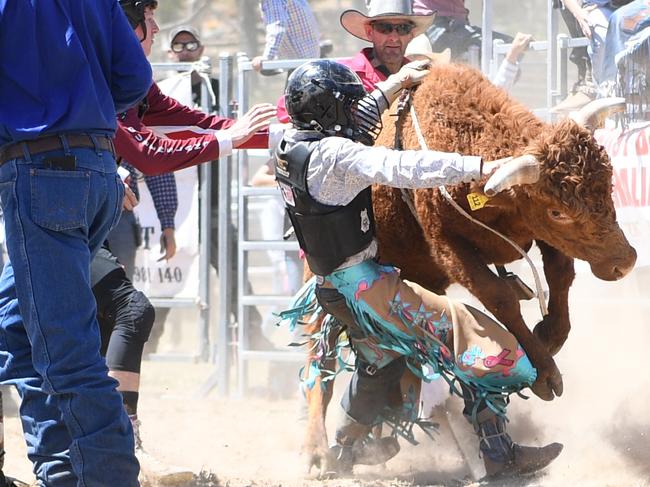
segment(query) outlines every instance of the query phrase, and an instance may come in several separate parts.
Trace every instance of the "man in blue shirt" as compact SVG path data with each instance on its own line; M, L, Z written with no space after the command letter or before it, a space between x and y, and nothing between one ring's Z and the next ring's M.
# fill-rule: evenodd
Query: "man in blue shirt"
M91 486L130 487L139 485L131 426L100 352L100 341L89 274L89 261L119 217L125 188L117 176L112 137L116 128L116 114L139 102L151 85L152 72L138 41L116 0L73 0L17 2L0 1L0 46L20 45L22 49L3 49L0 54L0 198L5 217L9 259L0 278L0 382L16 386L22 398L21 417L29 454L39 484L51 487ZM53 403L59 415L50 414Z

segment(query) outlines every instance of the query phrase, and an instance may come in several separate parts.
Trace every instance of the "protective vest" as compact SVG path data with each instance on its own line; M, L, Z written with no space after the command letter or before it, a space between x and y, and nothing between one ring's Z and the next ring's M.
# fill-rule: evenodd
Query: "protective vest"
M307 190L307 174L311 155L319 141L303 141L291 144L283 139L277 151L275 174L291 221L300 246L304 252L310 269L316 274L323 276L328 275L348 258L365 249L373 241L375 230L370 187L362 191L346 206L333 206L322 204L313 199Z

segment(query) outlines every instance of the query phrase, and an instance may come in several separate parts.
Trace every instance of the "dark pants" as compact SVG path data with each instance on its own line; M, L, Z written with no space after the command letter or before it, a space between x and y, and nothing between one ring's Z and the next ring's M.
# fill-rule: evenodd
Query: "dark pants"
M439 16L434 19L433 25L427 29L426 34L430 41L434 52L440 52L447 48L451 48L451 56L454 61L466 60L466 54L471 46L477 46L480 50L482 39L482 31L480 27L471 25L466 21L463 21L449 17ZM506 43L510 43L514 40L511 36L497 32L492 32L493 39L501 39Z
M91 276L93 293L97 302L97 315L101 336L101 353L105 357L109 369L136 373L140 372L142 355L145 342L148 340L154 321L155 313L152 305L143 293L135 289L117 260L106 247L102 247L91 263Z
M587 81L591 82L591 63L586 46L572 48L569 58L571 62L576 65L578 72L578 79L574 87L573 91L575 91L576 87L583 84ZM567 9L561 7L560 11L563 19L572 38L576 38L583 37L584 35L577 21L571 12Z

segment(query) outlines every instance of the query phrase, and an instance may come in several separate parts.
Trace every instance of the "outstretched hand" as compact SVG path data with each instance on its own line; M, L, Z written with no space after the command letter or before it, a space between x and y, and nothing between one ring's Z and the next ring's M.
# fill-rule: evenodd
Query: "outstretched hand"
M254 106L234 123L227 131L230 135L232 142L233 148L238 148L250 139L255 133L268 127L272 118L275 117L277 111L276 106L268 103L263 103Z

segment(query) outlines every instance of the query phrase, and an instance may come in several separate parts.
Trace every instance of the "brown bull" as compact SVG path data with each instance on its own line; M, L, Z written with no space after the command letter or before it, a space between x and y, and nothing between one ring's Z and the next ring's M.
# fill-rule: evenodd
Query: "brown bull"
M605 280L619 280L633 268L636 255L617 223L612 197L612 167L607 155L586 126L594 121L590 114L582 114L581 124L568 119L553 125L544 123L473 69L457 65L434 66L431 74L414 95L413 104L428 149L481 156L486 160L527 154L535 157L521 178L514 174L514 182L525 183L510 187L512 177L497 186L500 191L480 210L470 211L466 195L483 187L463 184L448 188L453 199L471 215L528 250L535 241L542 254L545 277L549 288L548 314L531 332L523 320L516 291L509 283L490 270L489 264L505 264L520 258L520 254L502 239L463 217L443 197L438 189L415 190L412 194L417 217L411 213L399 190L378 186L372 191L381 260L400 267L403 277L441 294L451 283L459 283L480 300L488 310L516 336L538 371L538 379L533 388L537 395L548 401L561 392L561 379L552 357L561 347L569 334L568 290L575 276L573 258L588 261L595 276ZM332 382L318 383L308 392L309 418L305 449L311 463L319 463L325 468L327 441L324 424L326 410L332 391ZM409 115L400 126L404 149L421 149ZM377 144L392 146L395 135L395 120L384 117L385 128Z

